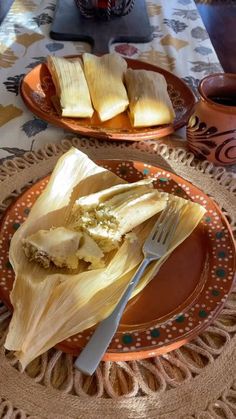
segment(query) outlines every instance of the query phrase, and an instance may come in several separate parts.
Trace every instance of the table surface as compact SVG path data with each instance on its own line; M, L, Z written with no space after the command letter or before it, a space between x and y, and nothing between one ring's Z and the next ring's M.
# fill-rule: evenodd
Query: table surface
M21 78L48 55L53 54L61 56L72 54L78 54L90 49L89 45L81 42L59 42L51 39L49 34L55 8L56 0L15 0L9 12L0 27L0 134L0 161L24 154L26 151L38 149L48 143L60 142L69 132L53 126L33 115L24 104L19 93L19 86ZM193 0L155 0L146 2L154 37L151 42L143 44L115 44L111 45L111 51L115 51L126 57L150 62L165 68L184 80L196 94L199 81L208 74L222 70L206 30ZM185 137L185 129L181 134ZM165 141L171 141L170 137Z

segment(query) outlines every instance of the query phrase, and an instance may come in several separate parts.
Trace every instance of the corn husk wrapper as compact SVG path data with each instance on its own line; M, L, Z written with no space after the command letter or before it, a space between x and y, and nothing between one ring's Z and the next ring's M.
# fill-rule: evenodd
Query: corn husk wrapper
M144 70L138 70L128 69L125 75L125 81L128 93L129 101L129 115L132 126L137 127L141 127L168 124L173 122L175 114L167 89L167 84L164 76L156 72Z
M122 57L115 53L105 54L101 58L89 53L84 53L83 56L84 70L92 100L93 105L97 112L101 121L106 121L125 111L129 104L127 93L124 84L123 85L124 74L127 68L127 63Z
M82 63L79 59L71 60L62 57L50 56L47 59L47 65L52 77L56 90L57 98L52 99L55 106L59 100L61 111L61 115L65 117L92 117L94 111L91 102L89 90L83 70Z
M108 254L104 268L88 271L82 264L77 272L73 274L57 269L46 270L35 263L28 260L22 248L22 239L39 230L65 225L70 209L78 198L114 185L125 183L118 176L96 165L86 155L73 148L59 159L46 188L34 205L26 221L17 231L12 238L9 257L16 276L13 289L11 293L11 300L14 310L5 344L7 349L16 351L16 355L23 368L39 355L63 340L92 326L108 316L114 308L143 258L142 247L144 241L150 231L157 216L153 217L135 228L136 240L125 239L119 249ZM199 222L205 211L202 206L180 198L175 198L180 211L180 220L168 252L158 261L151 264L133 293L132 297L141 291L148 283L169 255L193 230ZM159 208L166 205L165 198Z

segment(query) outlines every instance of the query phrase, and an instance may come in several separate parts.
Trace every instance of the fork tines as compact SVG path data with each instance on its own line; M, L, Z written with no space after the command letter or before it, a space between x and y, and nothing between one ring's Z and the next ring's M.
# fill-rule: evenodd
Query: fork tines
M152 240L160 241L164 244L166 244L170 243L179 221L179 212L177 208L177 201L173 199L167 204L167 205L163 211L162 212L158 219L153 236L152 235Z

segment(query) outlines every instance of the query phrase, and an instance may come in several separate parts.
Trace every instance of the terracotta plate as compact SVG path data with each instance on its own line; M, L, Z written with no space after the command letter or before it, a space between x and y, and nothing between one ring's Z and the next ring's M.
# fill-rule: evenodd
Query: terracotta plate
M129 181L135 181L141 178L149 176L156 177L155 187L163 190L200 203L206 207L207 212L202 221L189 238L177 248L160 270L158 274L140 294L130 301L122 318L121 324L104 357L107 360L124 360L139 359L165 353L180 346L193 338L208 325L220 310L231 289L235 266L235 250L233 238L227 221L213 201L197 188L183 179L167 171L138 162L132 162L116 160L107 160L99 163ZM38 182L17 199L7 211L0 228L1 239L0 274L0 298L10 306L9 294L14 280L14 273L9 263L8 257L9 243L14 232L26 218L34 202L47 183L48 177ZM76 354L84 347L93 330L89 329L70 338L57 346L64 351Z
M114 140L128 140L137 141L162 137L170 134L177 129L185 125L189 118L195 101L193 93L185 83L179 78L173 74L161 68L141 61L126 59L129 68L150 70L161 73L165 76L168 85L168 89L176 114L176 118L173 124L135 129L131 127L127 112L123 113L112 119L102 123L95 112L93 118L67 118L59 116L51 101L51 97L55 95L55 89L49 72L45 63L39 64L25 76L21 84L21 94L24 101L32 112L41 118L55 125L74 132L98 138Z

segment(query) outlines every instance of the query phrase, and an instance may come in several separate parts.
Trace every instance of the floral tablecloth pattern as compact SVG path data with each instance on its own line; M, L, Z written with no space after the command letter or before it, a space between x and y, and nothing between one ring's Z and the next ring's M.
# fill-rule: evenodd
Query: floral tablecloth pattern
M39 148L47 143L57 142L64 138L68 132L53 126L33 115L24 104L19 93L20 82L23 76L50 54L60 55L77 54L90 50L90 45L80 42L59 42L50 38L49 33L55 10L56 0L15 0L9 12L0 27L0 161L24 154L26 151ZM194 0L153 0L147 2L147 8L153 30L153 40L145 44L113 44L111 50L119 53L125 57L147 61L165 68L183 79L196 93L199 80L210 73L222 71L221 67L206 30L199 15Z

